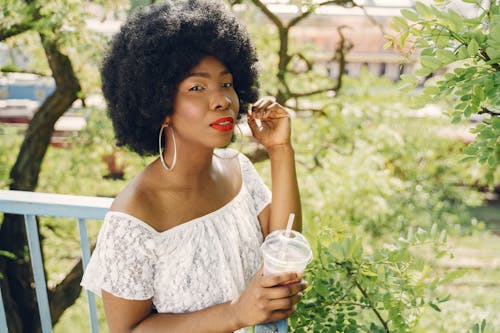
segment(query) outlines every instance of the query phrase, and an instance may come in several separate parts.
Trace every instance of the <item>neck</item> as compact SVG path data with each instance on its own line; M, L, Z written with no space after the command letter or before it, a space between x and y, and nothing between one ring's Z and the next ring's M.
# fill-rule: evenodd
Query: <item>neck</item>
M199 147L196 149L191 145L187 146L177 141L177 150L176 163L173 169L169 171L164 169L159 158L153 162L151 166L159 173L160 179L168 179L169 186L188 188L200 188L206 186L207 182L213 180L216 170L213 159L213 150L206 147ZM174 153L173 145L169 145L163 155L165 161L168 166L172 165Z

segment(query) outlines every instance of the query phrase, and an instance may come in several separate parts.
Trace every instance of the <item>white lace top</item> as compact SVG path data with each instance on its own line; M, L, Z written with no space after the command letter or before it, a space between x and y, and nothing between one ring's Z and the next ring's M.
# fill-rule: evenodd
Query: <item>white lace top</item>
M97 240L97 244L80 285L100 296L102 289L119 297L134 300L152 299L154 306L159 313L184 313L198 310L234 299L242 292L260 266L261 261L260 248L263 238L259 222L257 216L271 200L271 193L257 173L252 164L244 155L238 154L242 176L242 186L240 192L228 203L216 211L181 224L163 232L158 232L146 223L125 213L114 211L107 212Z

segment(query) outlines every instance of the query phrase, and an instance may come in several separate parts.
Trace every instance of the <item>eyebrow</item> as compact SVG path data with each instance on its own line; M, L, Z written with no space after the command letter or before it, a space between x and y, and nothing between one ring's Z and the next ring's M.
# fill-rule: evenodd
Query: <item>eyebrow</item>
M208 78L212 76L209 73L205 72L190 72L186 77L186 78L191 77L201 77ZM218 74L221 76L229 74L231 74L231 72L227 69L223 70Z

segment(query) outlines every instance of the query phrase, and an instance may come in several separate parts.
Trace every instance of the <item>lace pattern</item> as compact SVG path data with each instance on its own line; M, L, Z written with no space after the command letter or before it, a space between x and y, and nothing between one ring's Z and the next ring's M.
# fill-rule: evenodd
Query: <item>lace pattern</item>
M159 313L178 313L191 312L234 299L242 292L260 266L261 261L260 246L263 240L257 216L271 200L271 194L249 160L240 153L239 158L243 180L242 188L235 198L223 207L213 212L160 233L139 219L124 213L111 211L107 213L97 241L96 247L82 281L82 286L99 295L102 289L122 298L135 300L152 298L153 304Z

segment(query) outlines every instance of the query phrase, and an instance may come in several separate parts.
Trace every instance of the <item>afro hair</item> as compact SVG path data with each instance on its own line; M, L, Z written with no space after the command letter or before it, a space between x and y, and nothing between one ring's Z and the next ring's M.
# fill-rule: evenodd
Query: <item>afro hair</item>
M246 113L249 104L258 99L257 56L247 31L232 13L221 2L212 0L187 0L183 1L173 1L140 9L132 14L112 40L111 47L104 59L101 71L103 92L115 133L118 146L125 146L143 156L157 154L158 133L165 118L173 113L173 102L178 85L193 67L197 65L204 56L210 55L215 57L225 64L234 76L234 88L240 100L240 114Z

